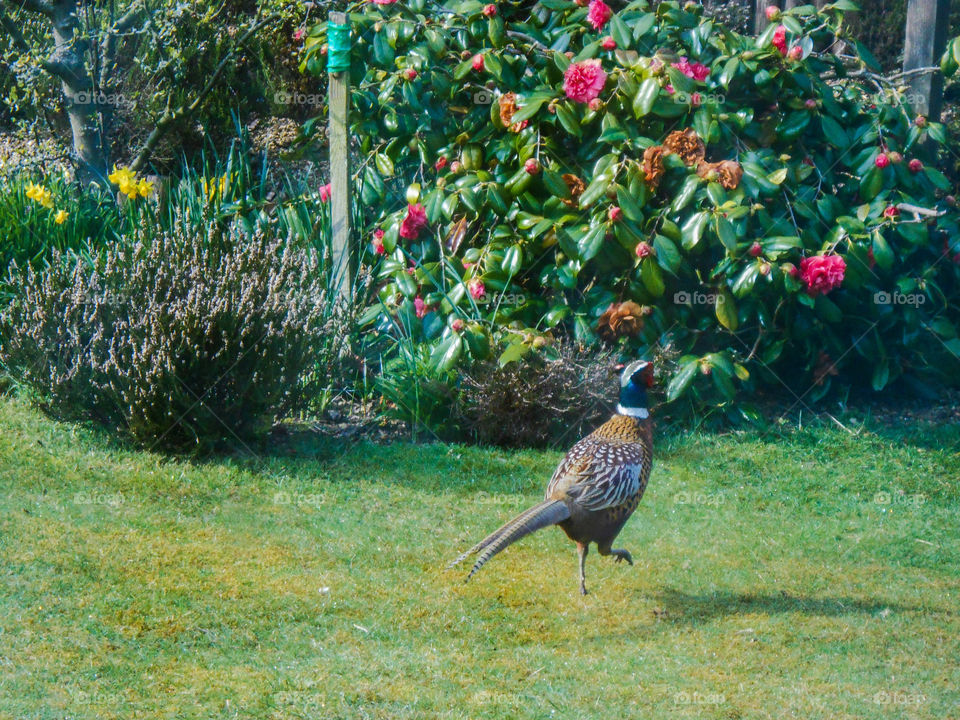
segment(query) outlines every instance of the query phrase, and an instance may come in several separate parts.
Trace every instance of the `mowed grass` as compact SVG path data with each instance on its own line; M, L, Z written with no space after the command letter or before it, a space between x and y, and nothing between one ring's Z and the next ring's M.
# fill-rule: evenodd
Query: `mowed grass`
M124 449L100 434L47 420L18 401L0 400L0 718L831 718L960 718L960 431L957 427L849 432L825 425L775 434L679 435L660 439L648 493L617 544L633 551L634 568L590 554L587 598L577 594L575 550L559 529L549 528L512 547L464 585L465 569L445 570L448 560L538 498L561 453L504 451L445 445L300 443L271 457L192 463Z

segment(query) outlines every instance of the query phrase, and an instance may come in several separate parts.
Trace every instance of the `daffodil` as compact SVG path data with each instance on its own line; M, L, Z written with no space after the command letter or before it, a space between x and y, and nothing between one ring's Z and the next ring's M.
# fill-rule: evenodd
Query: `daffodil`
M114 165L114 171L108 175L108 179L113 183L121 187L121 191L123 192L122 188L136 183L136 174L128 167L118 168Z
M120 192L132 200L137 198L138 194L147 197L152 191L152 184L145 180L138 179L136 174L129 167L117 168L115 166L113 172L108 175L108 179L119 188Z
M48 208L53 208L53 201L52 194L48 189L41 185L31 183L28 185L25 193L28 198Z
M153 190L153 183L145 179L140 179L137 184L137 191L141 197L146 198L152 194Z
M54 222L59 225L63 224L67 219L69 214L65 211L61 209L54 216Z

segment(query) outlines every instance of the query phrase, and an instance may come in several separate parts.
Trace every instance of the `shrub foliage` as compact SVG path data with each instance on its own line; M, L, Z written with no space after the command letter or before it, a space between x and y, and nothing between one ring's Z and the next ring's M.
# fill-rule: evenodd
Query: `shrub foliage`
M258 231L248 236L234 226L225 231L212 224L207 235L192 233L177 221L171 231L145 241L136 238L89 260L56 252L47 270L26 269L10 278L15 297L0 315L3 332L0 356L13 375L41 394L55 414L104 422L146 444L185 449L252 440L280 418L305 407L320 386L337 354L337 316L326 296L316 254Z
M402 327L430 349L432 365L442 370L495 353L502 365L534 351L550 352L554 334L572 334L581 343L609 342L632 354L664 347L679 359L669 370L668 398L731 407L739 392L786 386L801 399L825 395L838 376L882 389L901 376L924 382L957 378L960 235L949 182L934 166L933 151L947 140L943 126L914 116L897 86L867 72L874 61L856 41L853 61L823 50L843 33L844 0L817 11L809 5L782 12L760 38L742 36L703 16L698 3L636 1L610 8L600 1L542 0L534 4L413 1L369 4L353 15L354 131L365 153L363 202L377 215L365 241L382 278L381 303L367 318L385 328ZM326 58L325 28L317 25L307 37L304 69L320 74Z

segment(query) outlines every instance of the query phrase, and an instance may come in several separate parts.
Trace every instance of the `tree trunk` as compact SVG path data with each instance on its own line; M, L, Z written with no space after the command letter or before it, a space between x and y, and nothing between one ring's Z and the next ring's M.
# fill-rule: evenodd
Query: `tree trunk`
M80 3L76 0L57 0L51 4L52 12L50 16L55 45L55 49L47 62L48 69L60 79L66 105L66 113L71 127L73 147L78 169L78 178L83 182L107 185L108 157L103 135L101 114L105 108L100 102L92 79L86 67L87 53L90 42L84 37L78 12Z

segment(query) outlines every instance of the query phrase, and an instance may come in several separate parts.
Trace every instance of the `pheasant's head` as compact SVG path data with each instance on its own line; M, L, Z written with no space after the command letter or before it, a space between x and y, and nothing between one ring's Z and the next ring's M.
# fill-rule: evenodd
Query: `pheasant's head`
M636 360L622 367L620 379L620 395L617 413L634 417L645 418L649 416L647 405L647 389L654 384L653 365L650 361Z

